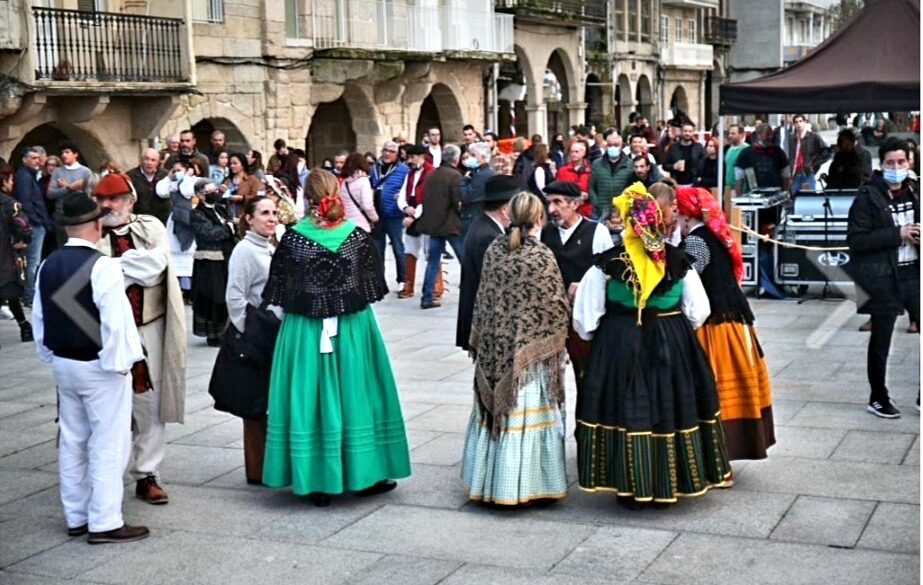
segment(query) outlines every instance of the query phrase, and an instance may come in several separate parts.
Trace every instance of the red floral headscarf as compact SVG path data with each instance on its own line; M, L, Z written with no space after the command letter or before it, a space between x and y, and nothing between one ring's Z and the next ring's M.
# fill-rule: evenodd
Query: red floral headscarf
M725 246L729 253L737 282L741 282L743 274L743 264L740 250L732 236L724 213L721 209L720 203L714 198L708 190L698 187L678 187L675 192L678 211L684 216L702 220L707 227L719 240Z

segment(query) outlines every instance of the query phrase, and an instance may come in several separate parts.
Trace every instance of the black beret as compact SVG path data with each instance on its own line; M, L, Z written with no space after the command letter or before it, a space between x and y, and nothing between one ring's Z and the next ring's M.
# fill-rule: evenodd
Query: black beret
M578 185L575 182L559 180L560 181L555 181L545 186L544 190L545 196L556 195L562 195L571 198L577 198L581 197L581 191Z
M405 151L408 156L413 155L424 155L427 153L427 149L424 146L415 144L409 144L405 147Z

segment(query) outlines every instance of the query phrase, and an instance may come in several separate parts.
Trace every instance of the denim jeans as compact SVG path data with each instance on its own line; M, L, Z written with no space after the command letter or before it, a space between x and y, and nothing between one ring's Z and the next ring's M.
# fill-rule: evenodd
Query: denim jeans
M381 229L376 231L375 242L378 248L381 258L383 270L385 260L386 238L390 240L396 265L398 283L404 283L406 279L406 268L405 255L403 241L403 217L393 218L386 217L381 219Z
M32 238L30 243L26 249L26 259L27 263L26 272L26 284L24 301L31 306L35 292L35 281L37 272L41 259L42 250L46 233L46 227L39 225L32 225Z
M807 186L807 192L814 193L816 189L816 179L813 174L809 175L799 173L792 176L791 193L796 196L801 190L803 186Z
M450 236L429 236L428 256L423 287L422 300L423 305L434 302L434 289L436 280L441 269L442 256L445 251L446 241L450 244L459 262L462 263L464 250L462 235L454 235Z

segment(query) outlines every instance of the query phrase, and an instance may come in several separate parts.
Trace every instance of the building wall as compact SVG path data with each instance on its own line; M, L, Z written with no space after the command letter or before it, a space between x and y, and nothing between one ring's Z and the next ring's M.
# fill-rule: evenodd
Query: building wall
M728 7L728 17L737 20L738 34L738 41L731 49L729 55L730 81L734 82L752 79L775 71L782 67L783 23L783 0L730 0Z

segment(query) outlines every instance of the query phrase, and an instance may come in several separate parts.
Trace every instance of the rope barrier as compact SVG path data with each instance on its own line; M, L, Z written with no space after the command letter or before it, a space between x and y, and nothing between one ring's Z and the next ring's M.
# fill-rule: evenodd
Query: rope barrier
M730 229L753 236L764 242L770 242L781 247L813 251L829 252L830 251L849 251L849 247L828 247L808 246L787 242L783 242L769 237L769 236L761 234L746 226L729 225Z

